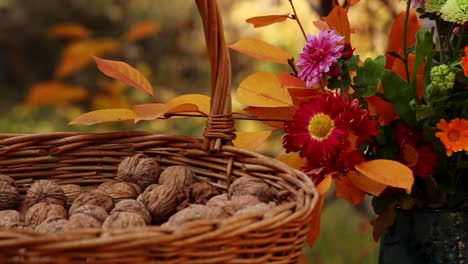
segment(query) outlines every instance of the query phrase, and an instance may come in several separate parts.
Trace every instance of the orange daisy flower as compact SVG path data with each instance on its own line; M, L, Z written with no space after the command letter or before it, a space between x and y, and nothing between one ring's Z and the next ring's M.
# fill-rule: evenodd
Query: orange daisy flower
M462 57L462 60L461 58L463 65L464 75L468 77L468 46L465 46L464 51L466 56Z
M444 145L447 152L447 156L451 156L455 152L463 151L468 151L468 120L465 119L455 118L448 123L442 118L438 124L437 122L436 127L443 131L435 133L435 136L439 138Z

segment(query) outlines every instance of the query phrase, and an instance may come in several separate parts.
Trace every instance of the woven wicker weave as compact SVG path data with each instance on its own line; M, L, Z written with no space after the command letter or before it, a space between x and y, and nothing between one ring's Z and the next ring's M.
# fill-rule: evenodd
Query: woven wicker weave
M210 0L196 0L203 21L212 74L212 110L207 122L203 139L177 135L157 134L136 131L107 133L54 133L30 135L18 134L0 134L0 172L14 178L23 193L35 180L50 179L62 184L74 183L84 186L92 186L113 179L118 163L125 157L140 153L156 158L163 167L178 164L188 165L194 170L200 180L208 181L225 190L233 178L251 176L263 179L275 190L278 206L264 215L258 214L245 214L222 220L204 220L196 221L176 231L165 229L158 226L149 226L109 233L100 229L82 229L55 234L46 234L10 229L0 229L0 263L55 263L94 263L98 264L143 263L297 263L303 247L312 209L315 205L318 195L313 183L304 173L290 168L278 161L253 152L237 148L230 143L234 135L234 123L231 116L230 87L230 62L222 31L222 25L216 1Z

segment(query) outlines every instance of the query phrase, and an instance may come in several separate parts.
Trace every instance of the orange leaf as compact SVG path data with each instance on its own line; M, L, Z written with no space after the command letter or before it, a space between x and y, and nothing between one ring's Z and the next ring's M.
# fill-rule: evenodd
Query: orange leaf
M249 23L253 24L255 28L267 26L271 24L282 22L286 20L289 16L289 14L285 14L283 15L275 15L259 16L250 18L245 21L248 23Z
M197 108L195 111L186 109L187 110L180 109L177 112L192 112L199 111L209 115L210 111L210 101L211 101L210 97L205 95L199 94L187 94L179 96L178 96L170 100L167 104L171 107L173 107L184 104L192 104L196 106ZM170 111L172 112L176 112L177 111Z
M134 87L154 97L153 89L151 85L147 79L137 70L131 66L124 62L108 60L102 59L97 57L93 57L96 62L98 66L99 70L108 76L124 82L129 85Z
M267 118L288 119L292 119L292 118L296 111L296 107L275 107L277 108L269 107L256 107L250 106L244 109L244 110L251 113L257 117L262 118ZM280 128L284 127L284 122L278 121L261 121L268 125L273 127Z
M376 196L380 195L387 186L387 185L377 182L363 175L357 171L353 170L349 170L345 177L348 177L352 184L361 190Z
M307 164L307 160L306 159L299 156L299 154L284 154L286 155L281 155L276 157L275 159L279 160L289 166L295 169L300 170Z
M398 116L395 111L392 104L389 102L385 101L379 97L375 95L372 96L367 98L368 103L369 107L369 111L373 114L379 115L378 116L378 118L379 122L383 125L389 125L393 120L398 119Z
M60 24L56 24L50 27L48 31L48 35L51 37L60 38L72 38L79 39L86 38L90 37L91 33L87 28L79 24L75 23L62 23Z
M160 26L150 21L143 21L136 24L130 28L124 36L124 40L130 43L132 43L140 40L146 38L148 38L154 35L158 32L160 31Z
M276 76L270 73L264 72L260 72L249 76L240 83L236 93L237 98L240 103L254 106L267 107L279 107L292 106L293 104L291 96L286 88L282 87Z
M336 192L336 196L339 197L343 198L347 200L353 204L356 205L362 202L365 196L365 193L360 189L356 187L353 183L348 177L344 176L345 177L337 177L335 180Z
M72 124L91 125L100 123L132 120L136 117L133 111L129 109L106 109L102 110L99 110L86 113L81 115L76 118L68 124Z
M112 40L100 39L102 40L85 40L71 43L66 46L63 51L61 60L56 70L55 75L56 78L63 78L75 72L89 64L92 60L92 56L100 56L106 54L116 53L120 48L119 44Z
M332 181L332 177L333 176L329 175L324 179L316 186L320 196L317 203L312 212L311 216L311 220L309 223L310 228L307 233L307 239L306 239L309 244L311 248L313 247L315 242L319 235L320 230L321 214L326 192L327 192L331 185Z
M307 88L305 81L302 80L297 77L290 74L283 73L284 74L282 74L277 75L277 77L282 86L286 88Z
M234 146L245 149L253 151L263 144L264 144L268 137L271 135L272 131L260 131L256 132L236 132L237 137L233 141Z
M424 74L425 62L423 62L419 68L417 74L416 73L417 85L417 92L419 97L421 98L424 94ZM397 59L398 60L394 60L392 65L390 69L399 75L400 78L407 81L407 77L406 75L404 63L401 60ZM408 61L409 75L412 76L416 55L413 53L409 53L408 56Z
M373 227L373 238L377 243L383 233L387 227L389 227L394 224L395 218L395 211L394 209L395 203L391 203L382 213L378 215L377 219L371 221L371 223Z
M153 103L151 104L141 104L132 106L132 110L134 111L135 115L135 122L137 122L141 120L154 120L163 117L166 112L168 109L167 105L162 103Z
M401 12L394 20L389 38L389 41L387 51L394 51L399 53L403 58L403 39L405 19L406 12ZM408 22L407 35L406 33L407 38L406 39L407 47L410 47L416 44L416 33L420 30L421 26L419 25L417 15L415 11L411 10ZM394 61L399 59L386 53L386 68L389 69L391 68Z
M330 26L325 21L321 20L316 20L318 21L314 21L313 23L316 27L318 29L321 31L330 30Z
M330 29L334 30L337 34L345 37L344 41L347 43L350 43L350 26L347 14L344 8L338 5L331 11L327 17L323 17L322 19L327 22L330 28Z
M254 39L244 39L236 42L236 43L229 45L230 48L245 54L261 60L283 64L288 64L288 59L294 58L289 53L278 47L272 45L260 40Z
M83 100L87 97L87 90L80 86L70 85L58 82L52 81L44 81L46 82L41 82L35 85L29 90L26 101L27 105L55 105Z
M361 174L374 181L384 185L405 189L408 194L410 193L414 182L414 177L411 169L399 162L391 160L381 159L376 160L368 161L355 166L355 167Z

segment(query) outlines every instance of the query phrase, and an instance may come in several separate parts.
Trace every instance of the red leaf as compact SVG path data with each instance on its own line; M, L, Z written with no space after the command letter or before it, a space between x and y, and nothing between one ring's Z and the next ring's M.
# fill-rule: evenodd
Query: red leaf
M347 14L344 8L338 5L331 11L327 17L323 17L322 19L327 22L330 28L330 29L335 30L337 34L345 37L344 41L347 43L350 43L350 26Z

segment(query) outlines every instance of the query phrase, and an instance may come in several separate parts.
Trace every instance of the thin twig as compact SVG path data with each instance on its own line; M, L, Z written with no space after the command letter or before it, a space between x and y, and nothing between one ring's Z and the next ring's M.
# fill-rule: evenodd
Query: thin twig
M409 55L407 49L407 39L408 25L409 19L410 7L412 0L408 0L407 2L405 18L404 30L403 35L404 33L403 39L403 43L404 61L405 69L407 80L407 82L410 82L410 77L408 65L408 57Z
M288 58L288 63L293 71L294 76L296 76L297 78L298 74L298 73L295 67L294 60L294 58L290 58L289 60Z
M292 0L289 0L289 2L292 8L294 14L292 15L292 19L296 20L296 21L298 24L307 43L307 36L305 32L298 16Z
M247 120L266 121L272 121L281 122L294 121L290 119L272 118L261 118L250 116L252 117L237 117L233 116L233 119L240 120ZM208 117L205 115L190 114L176 113L168 113L164 115L164 116L168 118L175 116L194 117Z

